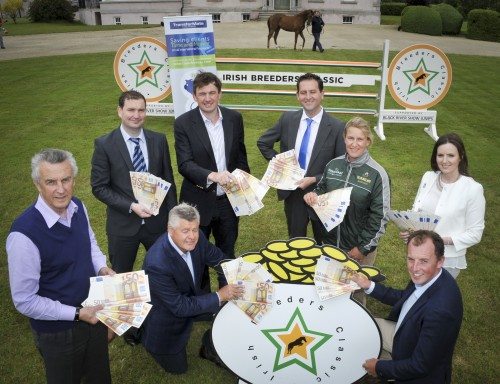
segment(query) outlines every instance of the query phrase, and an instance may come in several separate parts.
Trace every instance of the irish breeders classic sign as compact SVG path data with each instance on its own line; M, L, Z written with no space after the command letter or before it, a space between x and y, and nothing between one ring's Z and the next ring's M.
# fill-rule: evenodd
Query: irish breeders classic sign
M273 307L256 325L237 307L230 302L218 313L213 326L212 334L215 347L222 360L245 383L299 384L318 383L346 384L355 382L366 374L362 366L366 359L379 356L381 345L381 337L377 326L370 314L347 294L325 301L320 301L313 284L313 278L316 261L323 254L344 263L350 268L373 276L379 272L371 267L361 267L347 257L342 251L330 246L316 246L312 239L299 238L286 241L273 241L258 253L245 254L243 260L261 263L274 276L275 288L275 301Z
M449 89L452 79L452 74L450 62L444 53L439 49L431 45L423 44L418 44L409 46L398 53L391 62L388 75L388 84L389 90L392 96L397 103L406 108L413 109L427 109L433 106L443 99Z

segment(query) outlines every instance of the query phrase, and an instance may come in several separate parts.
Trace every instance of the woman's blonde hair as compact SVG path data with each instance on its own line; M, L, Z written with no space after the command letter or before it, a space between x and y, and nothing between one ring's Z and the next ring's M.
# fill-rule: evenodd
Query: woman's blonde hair
M369 143L370 146L373 142L373 135L370 128L369 124L367 121L360 117L354 117L346 123L343 136L345 138L347 134L347 130L351 127L354 127L360 129L368 140L369 140L370 144Z

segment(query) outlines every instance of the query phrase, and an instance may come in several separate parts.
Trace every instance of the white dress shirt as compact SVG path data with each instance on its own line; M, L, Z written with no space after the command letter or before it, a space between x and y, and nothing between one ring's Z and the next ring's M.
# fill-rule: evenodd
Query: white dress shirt
M320 112L312 118L313 121L310 128L311 130L309 138L306 156L305 169L307 170L311 156L312 151L314 146L319 128L320 123L323 115L323 109L321 108ZM307 128L307 119L309 118L304 111L300 121L300 125L297 134L295 145L295 152L298 159L303 138Z

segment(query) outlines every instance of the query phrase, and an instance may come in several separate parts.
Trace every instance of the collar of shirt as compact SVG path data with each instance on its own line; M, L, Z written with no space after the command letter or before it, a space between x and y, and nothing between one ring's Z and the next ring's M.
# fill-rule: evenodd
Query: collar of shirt
M434 282L438 279L442 272L442 270L441 268L437 275L425 284L423 285L419 285L415 284L415 290L413 294L417 297L417 299L421 297L428 288L431 287Z
M78 206L71 200L67 208L67 212L66 217L61 216L52 209L43 199L39 194L36 204L35 202L35 208L40 212L46 223L49 228L51 228L58 222L70 228L71 220L72 216L77 212Z
M218 115L218 119L215 124L200 110L202 109L199 109L200 114L204 123L207 128L211 126L216 126L220 123L221 123L223 119L222 114L219 107L217 107Z
M312 118L315 123L316 123L315 126L319 126L320 122L321 122L324 111L322 107L321 107L320 111L313 117ZM305 124L304 127L307 127L307 124L306 119L310 117L303 111L301 119L301 123L302 122Z
M168 234L168 239L173 248L175 249L180 256L184 256L185 254L175 243L171 237L169 233Z
M136 137L129 135L125 130L123 126L124 125L120 125L120 130L123 137L126 143L131 143L133 146L134 144L129 141L129 138L140 138L142 142L146 143L144 132L142 128L141 129L140 134Z

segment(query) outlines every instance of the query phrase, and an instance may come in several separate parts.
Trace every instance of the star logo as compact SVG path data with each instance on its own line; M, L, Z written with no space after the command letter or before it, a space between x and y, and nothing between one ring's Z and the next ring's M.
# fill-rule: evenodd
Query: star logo
M136 88L147 82L156 87L158 87L157 74L162 69L164 65L159 63L155 63L150 59L146 50L144 50L140 59L139 62L131 63L127 64L130 68L136 75Z
M407 93L410 94L419 90L423 91L428 95L430 95L430 86L431 80L437 76L439 72L437 71L432 71L427 68L425 62L423 58L421 58L417 65L417 67L413 69L403 71L404 74L409 81L409 87Z
M332 335L316 331L309 329L298 307L292 315L287 325L283 328L260 330L271 342L276 348L276 352L273 371L275 372L291 365L296 364L315 375L317 374L316 361L315 352L332 337Z

